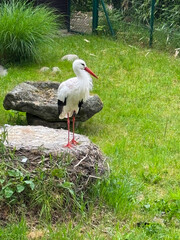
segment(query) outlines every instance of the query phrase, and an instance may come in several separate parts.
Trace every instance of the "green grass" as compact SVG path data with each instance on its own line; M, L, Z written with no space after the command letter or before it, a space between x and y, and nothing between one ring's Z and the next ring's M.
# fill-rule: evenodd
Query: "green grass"
M180 59L159 51L139 48L134 46L129 46L121 42L94 36L68 36L60 39L56 47L49 55L46 61L39 65L26 65L12 66L9 70L9 74L5 77L0 79L1 83L0 96L0 111L1 115L0 125L7 123L25 122L24 115L18 121L13 111L5 111L2 105L5 94L18 84L26 80L35 81L43 80L62 81L73 76L72 63L58 61L62 56L69 53L73 53L84 59L89 67L99 76L98 80L94 79L94 87L93 92L99 95L104 104L103 110L78 128L77 132L88 136L93 142L97 144L108 157L111 173L109 178L97 183L91 191L92 198L95 203L90 205L89 214L77 214L77 218L66 220L66 223L55 226L45 226L41 223L39 227L48 229L48 234L44 234L44 239L131 239L135 240L146 239L179 239L180 200L179 181L180 177L179 160L179 93ZM17 224L13 224L4 228L0 227L0 235L5 239L27 239L27 235L32 226L26 226L26 220L24 220ZM40 73L39 69L43 66L57 66L62 70L62 74L54 75L47 73ZM18 234L19 224L24 229ZM10 234L8 238L4 236L6 232ZM86 42L83 38L87 38L90 42ZM13 118L9 117L11 112Z

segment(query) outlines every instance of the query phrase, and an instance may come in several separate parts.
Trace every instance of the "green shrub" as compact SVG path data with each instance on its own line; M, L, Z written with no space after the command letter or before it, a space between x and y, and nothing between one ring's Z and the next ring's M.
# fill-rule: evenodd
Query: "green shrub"
M33 6L32 2L30 3L27 1L17 1L14 0L10 1L3 1L0 5L0 58L7 62L18 62L26 60L32 60L34 61L41 60L40 51L43 45L52 44L58 29L58 15L56 15L54 10L47 7L45 5Z

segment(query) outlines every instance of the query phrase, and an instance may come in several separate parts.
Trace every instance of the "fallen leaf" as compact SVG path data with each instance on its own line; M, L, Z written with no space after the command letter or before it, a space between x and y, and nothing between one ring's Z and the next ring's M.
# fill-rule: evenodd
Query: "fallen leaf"
M90 42L90 41L86 39L83 40L88 43Z

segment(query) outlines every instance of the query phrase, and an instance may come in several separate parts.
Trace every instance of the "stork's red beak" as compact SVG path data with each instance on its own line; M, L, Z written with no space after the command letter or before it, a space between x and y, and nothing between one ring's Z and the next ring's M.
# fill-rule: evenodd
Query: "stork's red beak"
M86 66L84 70L86 71L96 78L99 78L87 67Z

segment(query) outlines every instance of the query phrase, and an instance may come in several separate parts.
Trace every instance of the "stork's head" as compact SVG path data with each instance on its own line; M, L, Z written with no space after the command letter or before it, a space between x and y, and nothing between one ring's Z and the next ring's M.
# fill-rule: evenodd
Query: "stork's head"
M77 76L81 71L85 71L87 72L96 78L98 78L86 65L85 61L81 60L82 59L78 59L74 61L73 64L73 69Z

